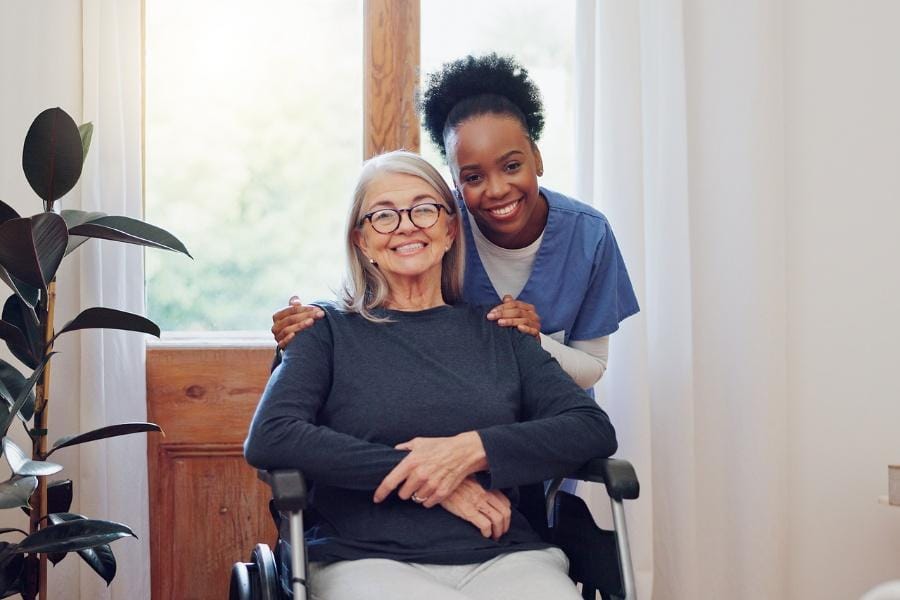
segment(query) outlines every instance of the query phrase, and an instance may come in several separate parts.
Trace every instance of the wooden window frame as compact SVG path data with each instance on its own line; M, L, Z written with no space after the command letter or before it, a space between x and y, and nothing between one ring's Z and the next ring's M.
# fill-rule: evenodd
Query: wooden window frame
M261 504L266 492L242 459L242 443L253 411L267 380L274 346L271 336L210 334L175 334L147 345L147 398L148 420L158 423L167 435L148 437L152 598L156 600L179 597L179 584L192 578L210 577L209 597L221 597L221 582L226 580L231 561L246 560L251 547L261 541L271 543L274 531ZM420 150L420 130L415 101L420 59L420 0L364 0L363 12L364 26L364 158L393 149ZM208 517L189 523L182 502L186 496L193 502L186 512L192 515L208 504ZM188 561L172 556L176 543L195 546ZM222 469L199 484L188 478L210 469ZM221 545L239 546L229 551Z

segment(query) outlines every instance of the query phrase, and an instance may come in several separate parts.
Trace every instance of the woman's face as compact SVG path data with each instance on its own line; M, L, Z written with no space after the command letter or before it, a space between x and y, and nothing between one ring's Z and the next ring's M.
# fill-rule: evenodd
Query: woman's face
M488 114L468 119L459 124L447 138L446 150L454 182L483 234L497 245L509 248L523 247L534 241L543 229L546 219L547 207L540 195L537 178L543 169L540 153L517 120L508 116Z
M448 219L447 210L441 209L434 225L427 228L420 228L412 223L407 212L401 213L399 228L390 233L378 233L369 220L364 221L361 228L356 230L354 241L368 259L374 260L391 285L397 282L399 278L435 278L436 286L440 287L442 258L452 245L456 235L456 220ZM440 204L444 209L449 208L437 190L424 180L412 175L393 173L381 173L369 184L359 218L381 209L408 209L426 203Z

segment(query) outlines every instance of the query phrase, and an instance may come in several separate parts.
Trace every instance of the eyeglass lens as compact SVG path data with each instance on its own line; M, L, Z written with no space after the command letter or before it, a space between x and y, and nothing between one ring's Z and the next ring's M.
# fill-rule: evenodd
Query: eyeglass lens
M421 204L408 209L385 209L374 212L371 216L370 220L373 227L378 233L390 233L398 229L401 221L401 213L406 212L412 222L416 227L424 229L432 226L437 222L440 210L437 205L429 204Z

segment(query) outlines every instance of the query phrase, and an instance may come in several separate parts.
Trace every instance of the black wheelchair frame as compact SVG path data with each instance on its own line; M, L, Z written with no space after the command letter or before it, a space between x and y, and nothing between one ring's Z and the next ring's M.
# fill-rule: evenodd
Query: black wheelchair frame
M597 592L605 600L636 600L636 592L623 502L639 497L639 483L632 465L623 459L592 459L569 477L573 479L604 484L611 503L614 531L606 531L597 526L586 505L580 498L559 489L563 479L556 479L548 485L536 484L521 487L519 509L546 541L561 548L570 559L569 577L582 585L582 598L595 600ZM307 600L307 568L304 541L303 511L307 503L307 485L302 473L297 470L259 471L259 477L272 488L273 497L270 504L273 514L286 513L290 528L290 547L295 550L286 558L282 541L278 542L279 560L266 544L258 543L251 553L250 561L235 563L231 571L230 600ZM278 571L287 569L288 563L292 574L288 590L283 588Z

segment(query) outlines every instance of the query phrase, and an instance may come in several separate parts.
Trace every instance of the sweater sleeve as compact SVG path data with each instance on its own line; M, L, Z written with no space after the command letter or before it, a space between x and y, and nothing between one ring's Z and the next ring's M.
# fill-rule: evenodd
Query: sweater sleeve
M505 488L568 475L591 458L611 456L617 449L616 433L605 412L560 368L559 363L530 338L513 330L513 346L521 381L521 411L520 422L493 426L479 430L488 460L491 488Z
M389 446L365 441L317 423L318 410L327 400L331 386L333 362L333 341L328 316L294 339L285 351L281 362L272 373L252 421L244 447L245 458L252 466L262 469L296 468L315 481L326 485L359 490L374 490L406 454Z

